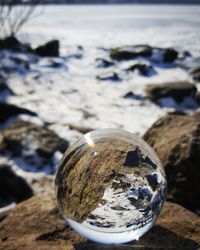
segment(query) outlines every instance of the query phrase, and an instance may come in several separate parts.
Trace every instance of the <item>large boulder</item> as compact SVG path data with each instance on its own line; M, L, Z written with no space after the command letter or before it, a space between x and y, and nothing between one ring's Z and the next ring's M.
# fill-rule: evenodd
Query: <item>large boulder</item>
M186 97L191 97L195 99L197 91L197 87L192 84L188 82L171 82L167 83L155 84L150 84L146 86L145 93L146 91L146 96L155 102L162 98L170 97L174 99L177 103L183 102Z
M0 123L4 122L8 119L14 117L16 117L18 115L24 114L32 116L37 116L37 114L36 113L24 108L19 107L15 105L3 102L0 102Z
M47 43L36 48L34 51L37 55L44 57L59 57L59 41L57 40L53 40L48 42Z
M200 171L199 167L200 159L200 111L187 115L175 114L168 115L160 119L152 125L152 127L144 134L144 140L154 148L161 160L165 169L168 181L168 200L179 203L185 207L194 211L198 210L200 207Z
M0 132L1 138L0 146L4 155L9 155L19 164L17 165L22 166L23 170L44 171L47 166L49 167L45 171L52 173L55 171L55 165L52 158L57 150L62 153L65 151L68 146L68 142L60 137L53 131L49 129L45 126L39 125L24 121L18 121L14 122L7 128Z
M153 249L191 249L198 249L200 242L200 218L182 207L172 203L166 203L156 224L150 231L137 242L121 245L104 245L90 242L80 236L67 225L61 217L57 208L55 198L53 192L47 192L38 195L18 205L4 220L0 222L0 248L9 250L36 249L48 250L55 249L71 250L80 249L86 250L109 249L125 250L138 249L148 250Z
M31 187L28 184L23 178L15 174L15 173L10 166L5 164L1 164L0 167L0 207L2 207L14 202L14 203L18 203L27 199L31 197L33 194Z

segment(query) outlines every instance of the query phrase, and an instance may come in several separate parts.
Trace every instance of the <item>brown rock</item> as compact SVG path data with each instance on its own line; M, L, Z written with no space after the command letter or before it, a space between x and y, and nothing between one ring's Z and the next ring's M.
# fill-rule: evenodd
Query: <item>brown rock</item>
M73 249L72 244L73 243L84 241L85 240L68 228L70 227L64 223L64 221L59 214L58 209L57 211L54 195L51 191L50 193L47 192L34 197L18 206L12 211L8 217L3 220L0 224L0 249L40 249L40 246L46 249L50 249L56 246L59 250L61 245L66 249Z
M144 136L144 139L154 148L161 160L165 168L168 181L168 199L178 203L194 211L200 208L200 187L200 173L199 169L200 155L200 112L196 112L190 115L169 115L160 119L148 130Z
M166 202L156 224L151 231L142 237L138 243L149 246L156 246L156 245L162 249L194 249L200 249L200 217L189 211L177 204L169 202Z
M7 150L11 151L15 154L21 153L19 152L22 148L22 144L30 145L31 143L36 144L35 149L38 153L40 155L44 157L49 157L57 150L58 150L62 152L67 148L67 142L57 136L53 131L48 129L47 127L34 124L29 122L23 121L16 121L9 127L2 131L2 134L4 139L4 143ZM62 145L66 144L65 146Z
M56 151L64 152L68 146L68 142L60 137L53 131L44 126L39 125L24 121L19 120L11 124L11 126L5 129L1 133L1 138L2 136L0 148L3 148L3 154L10 154L14 157L23 158L27 166L31 166L38 170L42 170L41 168L46 164L51 164L51 158ZM52 173L54 170L52 165L52 167Z
M30 249L47 250L56 249L70 250L81 249L86 250L108 249L110 250L115 249L119 250L120 249L128 250L135 249L142 249L146 250L155 249L183 249L194 250L199 248L200 240L200 218L182 207L172 203L166 203L160 216L155 226L144 236L137 242L121 245L105 245L89 242L70 229L70 228L60 216L55 201L54 194L51 192L38 195L18 205L4 220L0 222L0 249L15 250Z
M32 188L34 192L34 194L38 194L42 192L48 192L54 189L55 176L53 175L45 175L40 177L36 176L29 176L27 179L27 181Z
M145 90L147 98L148 97L153 101L157 102L156 101L162 98L169 97L173 98L175 101L179 103L183 101L185 97L191 97L195 98L196 92L197 92L197 88L192 84L187 82L169 82L171 83L155 84L148 84Z

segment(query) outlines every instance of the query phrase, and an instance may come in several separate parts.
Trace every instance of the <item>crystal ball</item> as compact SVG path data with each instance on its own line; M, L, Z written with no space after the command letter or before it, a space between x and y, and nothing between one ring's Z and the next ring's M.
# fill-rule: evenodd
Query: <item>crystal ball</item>
M165 173L158 157L152 148L138 136L122 130L110 129L102 129L93 131L85 135L69 147L65 153L57 172L55 184L57 201L59 209L62 215L67 222L76 232L90 240L101 243L123 243L138 239L152 227L159 214L166 197L167 183Z

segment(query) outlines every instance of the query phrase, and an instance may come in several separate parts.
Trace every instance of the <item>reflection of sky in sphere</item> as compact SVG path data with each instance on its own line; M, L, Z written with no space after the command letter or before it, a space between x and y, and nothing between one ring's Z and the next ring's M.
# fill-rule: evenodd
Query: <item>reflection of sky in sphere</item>
M56 188L58 205L62 214L67 222L78 232L85 237L91 240L103 243L122 243L137 239L152 227L159 213L165 199L166 193L166 181L164 171L154 151L140 138L127 132L120 130L111 130L98 130L87 134L68 149L64 156L56 177Z

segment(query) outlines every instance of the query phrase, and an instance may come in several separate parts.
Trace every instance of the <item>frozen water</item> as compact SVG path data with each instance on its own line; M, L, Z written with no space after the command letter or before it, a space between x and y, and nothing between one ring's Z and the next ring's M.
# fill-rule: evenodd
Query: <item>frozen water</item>
M150 146L137 136L123 130L108 129L94 131L87 134L72 145L65 153L57 173L56 180L56 192L58 205L61 213L66 221L70 224L72 228L85 237L96 242L107 243L123 243L133 240L137 240L152 227L161 209L166 196L166 189L167 185L164 171L158 157Z

